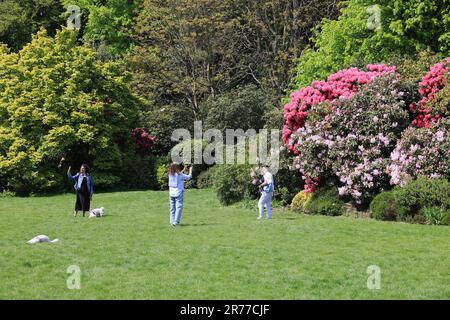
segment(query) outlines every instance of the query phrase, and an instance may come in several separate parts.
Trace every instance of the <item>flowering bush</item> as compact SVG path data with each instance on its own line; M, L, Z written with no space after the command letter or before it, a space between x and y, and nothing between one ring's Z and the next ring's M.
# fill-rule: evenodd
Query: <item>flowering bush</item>
M299 192L298 192L293 199L290 206L291 210L297 211L304 212L305 206L306 206L309 201L310 203L313 194L304 190Z
M339 194L353 197L358 204L369 199L378 191L383 189L389 185L389 178L385 171L385 167L389 164L391 151L395 148L396 142L402 131L409 125L409 116L406 102L411 93L406 91L402 83L398 79L396 74L388 74L380 78L373 80L351 98L337 101L333 103L332 110L320 120L307 120L305 125L292 134L292 139L298 142L296 148L298 154L294 161L297 168L304 174L308 191L313 191L318 179L334 176L340 180ZM310 110L311 114L317 113L316 108L323 109L323 104L319 104Z
M309 86L303 88L291 94L291 101L284 106L284 124L282 136L284 143L288 144L291 151L297 154L296 147L298 142L293 139L292 135L295 131L304 126L308 113L312 106L316 105L322 102L333 102L340 98L345 99L351 98L354 93L363 85L367 84L373 79L387 73L395 73L395 67L389 67L381 64L379 65L367 65L367 71L360 70L356 68L345 69L329 76L327 81L315 81Z
M135 143L140 154L146 154L150 153L151 149L154 145L156 139L152 136L145 130L141 128L136 128L131 130L131 137L132 139Z
M390 183L396 185L403 185L412 178L422 175L430 177L450 177L450 135L449 130L450 126L448 120L442 120L439 125L435 124L428 128L422 128L410 127L403 132L402 137L397 143L396 147L391 154L391 163L388 167L388 172L390 176Z
M410 111L416 114L416 116L412 123L418 127L428 127L448 112L449 104L447 100L443 109L436 107L435 99L440 102L444 99L448 97L448 89L445 95L439 95L442 89L446 88L450 72L450 58L448 58L446 62L438 63L431 67L429 72L424 76L419 84L419 92L422 97L421 102L410 104Z

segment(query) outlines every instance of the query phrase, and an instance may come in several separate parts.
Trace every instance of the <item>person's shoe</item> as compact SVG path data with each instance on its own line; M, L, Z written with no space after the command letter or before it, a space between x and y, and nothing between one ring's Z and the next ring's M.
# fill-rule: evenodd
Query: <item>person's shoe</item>
M172 227L176 227L176 223L171 223L171 225Z
M258 220L263 220L264 218L259 216L257 219Z
M73 215L75 217L77 217L77 212L74 212Z

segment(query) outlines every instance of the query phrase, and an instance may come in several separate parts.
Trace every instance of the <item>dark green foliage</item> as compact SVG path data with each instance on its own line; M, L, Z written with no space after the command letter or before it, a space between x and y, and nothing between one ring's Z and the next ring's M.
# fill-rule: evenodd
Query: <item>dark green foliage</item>
M288 188L283 186L278 188L276 193L274 195L276 200L280 200L279 201L282 206L286 206L290 204L295 195L292 194L288 189Z
M152 156L137 156L128 158L123 161L123 169L121 177L121 188L126 189L157 189L157 182L155 172L156 157Z
M250 165L230 165L226 164L224 165L217 165L213 177L214 181L213 185L219 200L223 205L229 205L244 199L246 198L255 197L257 190L257 186L252 185L250 177Z
M286 206L290 204L295 195L301 190L303 189L304 182L301 178L299 171L292 168L292 161L288 154L286 150L279 152L279 168L277 172L274 176L275 190L274 195L275 199L280 201L282 205Z
M393 56L388 58L383 62L393 65L397 66L397 72L401 74L402 80L410 81L418 83L425 74L429 71L430 67L437 63L441 61L441 57L433 52L425 50L418 53L417 57L406 57L399 54Z
M408 222L435 224L448 224L448 215L450 208L450 184L448 180L441 178L436 178L432 179L425 177L419 177L418 179L410 181L404 187L397 187L390 191L378 194L372 201L370 207L371 213L374 218L381 220L396 220Z
M281 130L283 126L284 121L283 118L283 108L277 104L274 104L265 111L263 118L264 124L264 128L269 129L269 130L276 129Z
M450 183L447 179L441 178L436 178L432 179L425 177L420 177L415 180L410 181L403 187L397 187L395 191L399 193L400 204L408 209L410 215L418 214L422 208L429 207L442 207L445 209L450 209Z
M220 129L225 135L225 129L242 129L245 131L251 128L257 130L262 129L264 125L264 114L268 108L271 102L269 93L265 90L259 88L255 85L245 85L247 86L238 87L229 92L217 96L213 98L211 96L202 106L202 112L205 114L204 129Z
M408 209L400 204L398 193L394 191L389 191L387 192L383 192L374 197L370 205L371 216L378 220L397 221L396 220L406 216L408 212Z
M197 176L197 182L196 184L199 189L212 188L214 184L214 178L215 172L218 167L219 166L213 166L202 172Z
M450 209L446 209L442 207L434 206L433 207L425 208L422 209L421 212L427 224L442 225L449 225L450 223Z
M192 1L188 0L144 0L134 27L137 41L135 53L130 59L131 65L136 68L136 79L142 92L151 88L151 99L157 103L167 104L167 100L188 102L191 109L197 114L201 102L225 92L241 84L253 83L276 92L276 96L282 94L290 80L292 63L300 54L303 48L309 43L313 28L324 18L336 18L338 0L305 0L284 2L269 0L260 1L232 0L217 1L211 0Z
M0 41L8 45L13 51L17 51L22 48L25 44L31 41L31 36L42 28L46 29L49 35L55 35L56 31L60 26L65 24L65 20L63 16L65 10L60 0L2 0L0 3Z
M342 215L344 209L344 205L343 201L339 197L336 188L323 188L315 191L310 201L306 202L304 210L306 214L318 215L337 216Z
M151 110L144 112L142 121L144 127L148 128L148 132L156 138L155 140L154 153L160 155L166 155L177 142L172 141L171 138L173 130L183 128L188 130L193 134L193 125L194 119L193 114L182 105L177 104L175 105L166 105L159 108L151 108Z

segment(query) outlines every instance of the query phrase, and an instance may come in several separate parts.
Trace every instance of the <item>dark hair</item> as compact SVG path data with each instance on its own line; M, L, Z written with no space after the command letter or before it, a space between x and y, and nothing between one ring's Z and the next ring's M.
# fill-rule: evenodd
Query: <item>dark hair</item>
M169 175L173 175L177 173L179 173L180 169L180 165L176 163L173 162L169 164L169 169L168 167Z
M80 170L81 172L81 167L84 167L85 168L85 172L88 173L90 172L90 169L88 165L87 164L83 164L80 166Z

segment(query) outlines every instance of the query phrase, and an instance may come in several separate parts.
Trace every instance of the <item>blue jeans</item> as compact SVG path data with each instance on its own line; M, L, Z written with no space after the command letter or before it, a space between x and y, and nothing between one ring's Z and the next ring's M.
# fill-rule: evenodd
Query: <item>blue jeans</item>
M181 219L183 206L183 193L182 193L177 197L175 197L169 196L170 206L170 224L179 224Z

